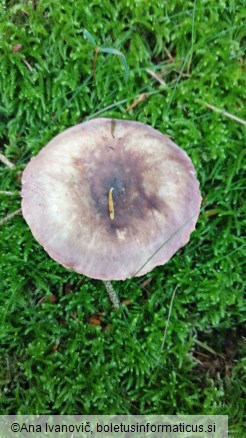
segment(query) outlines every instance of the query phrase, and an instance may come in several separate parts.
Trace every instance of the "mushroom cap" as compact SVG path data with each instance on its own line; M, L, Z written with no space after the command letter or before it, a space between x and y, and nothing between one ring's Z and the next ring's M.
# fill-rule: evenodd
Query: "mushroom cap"
M22 182L22 213L35 238L44 248L51 257L63 266L95 279L110 280L121 280L146 274L156 266L164 264L182 247L189 241L190 235L195 228L201 204L201 197L192 162L185 152L170 140L170 138L149 126L139 122L112 119L98 118L75 126L56 136L29 163L23 173ZM110 218L109 209L109 193L113 196L114 219Z

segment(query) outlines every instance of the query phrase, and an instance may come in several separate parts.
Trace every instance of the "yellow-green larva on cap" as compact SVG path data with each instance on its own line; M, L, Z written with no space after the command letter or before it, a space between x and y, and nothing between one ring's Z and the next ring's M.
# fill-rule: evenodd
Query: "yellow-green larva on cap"
M113 196L113 192L114 188L112 188L114 187L110 188L109 193L109 199L108 197L109 205L109 213L111 220L114 220L114 207Z
M27 166L23 173L22 182L22 207L23 215L37 241L41 244L51 257L64 266L92 278L106 280L123 280L130 277L143 275L157 266L165 263L182 247L189 241L190 235L195 228L201 204L201 196L193 165L188 155L165 135L147 125L138 122L112 119L98 118L72 127L52 139Z

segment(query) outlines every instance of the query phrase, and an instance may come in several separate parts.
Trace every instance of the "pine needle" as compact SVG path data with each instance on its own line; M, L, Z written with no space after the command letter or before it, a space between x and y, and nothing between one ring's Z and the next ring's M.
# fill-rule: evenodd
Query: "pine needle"
M21 208L17 210L12 213L11 213L6 216L1 220L0 221L0 225L4 224L6 222L14 217L14 216L22 214L22 210Z
M0 152L0 161L7 166L12 169L15 167L13 163L7 158L2 154Z
M226 111L220 109L210 104L206 103L204 103L205 106L214 111L221 114L230 119L236 121L241 124L245 126L246 126L246 121Z

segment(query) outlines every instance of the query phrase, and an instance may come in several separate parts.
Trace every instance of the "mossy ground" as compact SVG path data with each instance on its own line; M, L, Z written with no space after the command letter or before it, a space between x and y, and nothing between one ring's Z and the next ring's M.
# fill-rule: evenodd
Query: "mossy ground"
M245 150L245 125L207 108L208 103L244 119L243 102L246 96L245 69L243 62L243 47L245 11L243 0L193 1L101 1L50 0L17 2L0 0L0 128L1 152L16 165L13 169L1 163L1 190L15 192L11 195L1 194L1 218L20 208L20 174L29 160L56 134L80 121L99 116L122 118L144 122L170 135L192 158L200 181L204 204L197 227L188 245L176 254L166 265L155 269L145 277L113 284L121 301L130 300L117 313L112 309L102 283L67 271L52 260L35 240L20 214L1 225L1 282L0 413L60 413L68 414L89 413L228 414L234 436L243 436L243 414L245 406L245 363L243 345L246 309L243 299L243 266L245 251L242 235L245 181L243 177L243 161ZM93 46L82 36L85 27L100 46L118 48L126 57L130 75L126 84L121 59L113 55L99 54L96 70L96 81L92 80ZM148 96L129 111L125 111L142 92ZM152 69L164 83L154 79L146 69Z

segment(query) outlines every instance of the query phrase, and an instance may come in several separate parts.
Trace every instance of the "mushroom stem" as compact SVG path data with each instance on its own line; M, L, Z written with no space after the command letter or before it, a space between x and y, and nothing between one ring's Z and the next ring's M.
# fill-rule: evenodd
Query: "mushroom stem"
M120 306L120 303L115 291L113 287L111 282L109 281L105 281L103 282L108 293L110 299L112 303L115 310L118 310Z

